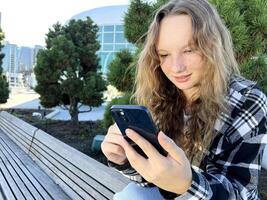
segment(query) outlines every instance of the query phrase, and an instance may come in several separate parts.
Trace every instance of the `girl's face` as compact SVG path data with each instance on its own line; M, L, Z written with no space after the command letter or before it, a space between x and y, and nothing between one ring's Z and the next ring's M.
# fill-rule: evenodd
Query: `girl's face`
M159 38L156 45L159 58L160 58L160 65L162 70L169 80L178 88L183 91L187 99L187 100L191 99L192 95L198 92L198 87L204 70L205 64L204 59L200 51L196 48L192 42L192 27L191 18L187 15L174 15L172 16L168 16L163 19L160 24Z

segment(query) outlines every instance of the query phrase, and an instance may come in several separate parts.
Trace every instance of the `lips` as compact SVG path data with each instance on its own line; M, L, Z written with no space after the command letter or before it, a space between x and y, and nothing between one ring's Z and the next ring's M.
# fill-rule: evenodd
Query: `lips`
M190 75L176 76L174 77L177 82L185 82L189 80L192 74L188 74Z

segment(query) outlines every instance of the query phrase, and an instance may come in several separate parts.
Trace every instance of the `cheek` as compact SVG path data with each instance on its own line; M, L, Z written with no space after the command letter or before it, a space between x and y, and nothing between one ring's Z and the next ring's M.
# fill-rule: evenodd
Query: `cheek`
M190 70L197 72L202 73L204 72L205 64L205 63L202 57L200 56L196 56L198 57L195 57L191 59L189 59L187 64L186 66L190 67Z
M171 64L170 59L167 58L163 60L160 65L162 70L166 76L168 73L171 69Z

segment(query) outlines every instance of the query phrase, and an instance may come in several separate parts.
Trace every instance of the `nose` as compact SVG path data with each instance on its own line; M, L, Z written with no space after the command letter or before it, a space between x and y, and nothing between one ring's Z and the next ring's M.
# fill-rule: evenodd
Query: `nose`
M186 68L182 57L178 55L176 57L175 55L172 59L172 69L174 73L179 73L185 71Z

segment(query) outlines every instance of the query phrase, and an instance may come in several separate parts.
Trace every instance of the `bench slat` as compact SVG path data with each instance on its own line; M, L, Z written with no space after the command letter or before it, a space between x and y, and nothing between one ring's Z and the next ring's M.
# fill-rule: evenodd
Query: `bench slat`
M5 158L8 158L9 163L17 173L11 172L12 174L18 176L27 188L22 188L23 194L26 195L27 193L26 200L31 199L31 196L28 191L33 195L35 199L54 200L70 200L70 198L64 193L60 187L53 182L51 178L40 169L27 154L23 151L12 141L4 134L0 130L0 146L1 152L5 153ZM6 172L3 174L6 175ZM10 188L13 189L13 187ZM6 189L3 190L6 191Z
M63 158L58 155L50 149L46 148L42 149L43 145L39 142L35 140L31 150L31 152L35 155L31 155L43 161L50 170L50 172L54 174L59 178L60 178L67 184L71 186L71 189L76 191L81 194L85 194L81 196L83 196L87 193L91 196L95 197L97 199L106 199L108 198L103 198L103 196L112 197L114 192L110 192L112 191L106 189L102 184L94 180L87 174L86 174L79 169L74 166ZM101 191L100 193L96 191Z
M2 139L0 141L1 148L0 146L2 152L0 153L2 157L2 153L3 153L5 157L9 158L8 160L10 165L12 166L12 171L13 169L16 173L16 175L21 182L23 183L23 187L22 189L23 193L26 197L26 199L34 199L33 196L35 196L40 199L42 198L38 192L33 186L29 180L25 175L24 172L25 174L24 170L28 170L22 165L18 165L22 163L13 155L11 155L12 153L6 148L8 148ZM22 160L25 156L23 154L18 154L18 155Z
M1 159L0 166L2 174L7 181L8 185L10 186L9 190L11 190L13 194L16 194L16 197L21 200L25 200L24 196L23 196L21 191L20 189L20 185L17 185L17 178L12 176L15 174L11 174L15 172L10 171L10 164L8 167L5 162L7 161L5 157L3 158L1 152L0 159ZM9 195L7 198L9 199ZM7 194L5 195L8 195L8 192ZM3 160L4 159L6 160ZM10 194L10 191L9 193Z
M123 187L130 181L119 173L100 163L79 151L64 143L55 138L41 130L38 130L35 135L34 142L36 140L44 144L48 148L53 149L54 152L59 152L61 157L62 157L66 160L68 160L71 164L85 173L90 175L93 178L110 189L113 193L120 191Z
M0 200L5 200L3 195L0 189ZM0 179L1 181L1 177Z
M1 120L0 121L0 126L2 131L8 134L8 135L22 150L26 152L29 151L31 142L31 140L28 140L26 139L22 136L20 134L21 131L14 132L17 130L11 130L13 125L11 124L4 124L6 123Z
M2 144L4 154L0 154L6 162L10 164L11 168L7 168L5 172L0 171L4 176L1 180L6 178L8 170L11 170L11 174L15 177L18 184L25 184L25 186L20 186L14 189L19 191L22 189L22 196L26 194L26 199L30 200L33 193L35 199L42 199L49 200L53 199L60 200L70 200L70 198L74 200L103 200L112 199L114 194L124 188L130 181L119 173L112 169L96 161L88 156L55 138L41 130L40 130L8 113L4 111L0 113L0 128L7 134L2 134L10 140L0 142L0 148ZM13 147L9 148L9 141L15 145L24 155L17 154ZM5 194L12 194L17 193L11 186L9 193L8 188L4 188ZM7 182L3 187L10 186L9 178ZM31 160L28 164L24 160ZM14 199L24 200L19 197ZM11 185L16 183L11 181ZM23 192L28 190L28 194ZM7 155L5 159L3 155ZM47 177L50 181L46 181ZM54 194L58 192L58 196ZM44 176L39 174L46 174ZM1 132L0 137L1 140Z
M11 189L8 184L10 183L7 183L5 178L6 176L7 175L3 174L2 167L3 169L2 163L3 165L3 161L0 159L0 180L1 186L0 184L1 189L1 193L0 197L1 195L3 199L6 200L6 197L9 200L16 200L11 190ZM3 193L5 194L2 194Z
M28 140L32 141L31 140L33 136L35 131L39 129L35 127L34 127L29 130L28 131L27 127L24 127L23 124L18 123L9 121L2 116L0 114L0 120L5 127L7 127L9 131L20 135L27 140ZM18 133L15 132L18 131ZM20 122L19 120L18 122Z
M24 130L27 130L27 134L31 137L33 136L33 134L37 128L28 123L27 123L19 118L18 118L13 115L8 113L9 112L3 111L1 113L0 111L0 116L1 116L5 119L10 123L12 123L12 124L17 126L18 127L19 127Z

